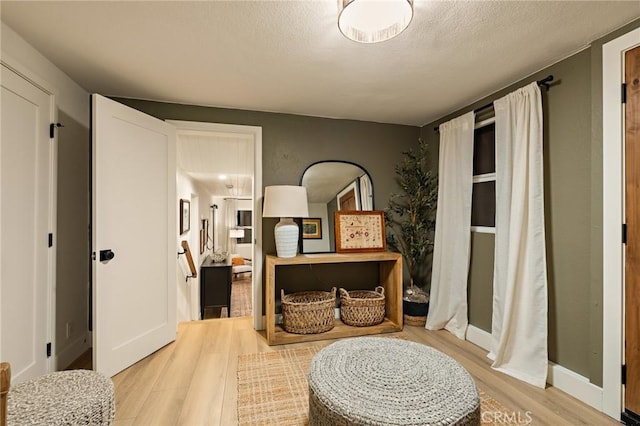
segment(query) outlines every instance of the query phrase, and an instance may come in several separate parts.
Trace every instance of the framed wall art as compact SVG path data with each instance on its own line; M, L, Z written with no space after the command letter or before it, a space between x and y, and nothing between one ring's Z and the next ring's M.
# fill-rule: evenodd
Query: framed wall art
M302 218L302 231L303 239L322 239L322 225L321 218Z
M336 250L338 253L361 252L374 252L386 250L386 239L384 217L384 211L335 211Z
M179 224L180 228L180 234L183 234L190 230L190 201L185 199L180 199L180 220Z

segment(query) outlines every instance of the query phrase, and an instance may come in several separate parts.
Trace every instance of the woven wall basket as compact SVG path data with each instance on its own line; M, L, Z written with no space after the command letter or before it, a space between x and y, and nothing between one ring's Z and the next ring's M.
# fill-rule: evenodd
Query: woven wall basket
M286 295L282 289L281 294L283 321L283 327L287 332L299 334L313 334L325 332L330 330L334 327L335 321L335 311L336 289L334 286L330 292L320 291L313 291L293 293Z
M380 323L384 320L385 312L385 302L384 287L378 286L375 291L365 290L355 290L349 292L342 288L339 289L341 302L340 315L343 322L348 325L362 327L375 325Z

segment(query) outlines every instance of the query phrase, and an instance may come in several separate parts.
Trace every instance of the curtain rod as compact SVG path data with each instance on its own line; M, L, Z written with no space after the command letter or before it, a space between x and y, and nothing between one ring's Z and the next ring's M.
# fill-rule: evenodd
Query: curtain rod
M548 91L550 83L554 80L554 76L553 75L549 75L543 79L537 81L538 86L544 86ZM483 110L489 108L493 106L493 102L491 102L487 104L473 110L475 112ZM435 126L437 127L434 127L434 131L438 132L439 130L439 126Z

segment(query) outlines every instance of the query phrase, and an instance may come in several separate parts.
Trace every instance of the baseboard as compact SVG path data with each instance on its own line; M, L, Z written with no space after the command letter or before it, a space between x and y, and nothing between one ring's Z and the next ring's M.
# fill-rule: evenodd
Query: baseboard
M62 370L68 366L88 349L91 347L91 340L89 334L85 332L85 334L72 341L59 351L56 358L56 370Z
M601 388L590 383L589 379L555 363L549 362L547 382L551 385L598 410L602 412L602 402L603 392Z
M585 377L555 363L549 362L547 383L602 412L602 388L594 385ZM492 339L491 334L475 326L469 325L467 329L466 340L490 352Z
M490 333L486 331L472 325L468 325L467 330L466 336L466 340L472 343L489 352L491 348L492 337Z

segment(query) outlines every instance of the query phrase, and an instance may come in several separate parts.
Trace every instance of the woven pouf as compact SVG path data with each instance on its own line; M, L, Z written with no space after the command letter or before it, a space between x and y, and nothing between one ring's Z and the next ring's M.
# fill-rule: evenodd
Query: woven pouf
M8 393L7 402L7 425L109 425L113 421L115 413L115 399L114 386L111 379L97 372L86 370L72 370L51 373L29 381L13 386Z
M362 337L338 341L323 349L313 357L308 377L309 389L309 426L362 425L480 425L480 399L473 379L461 365L450 357L430 347L417 343L394 338Z

